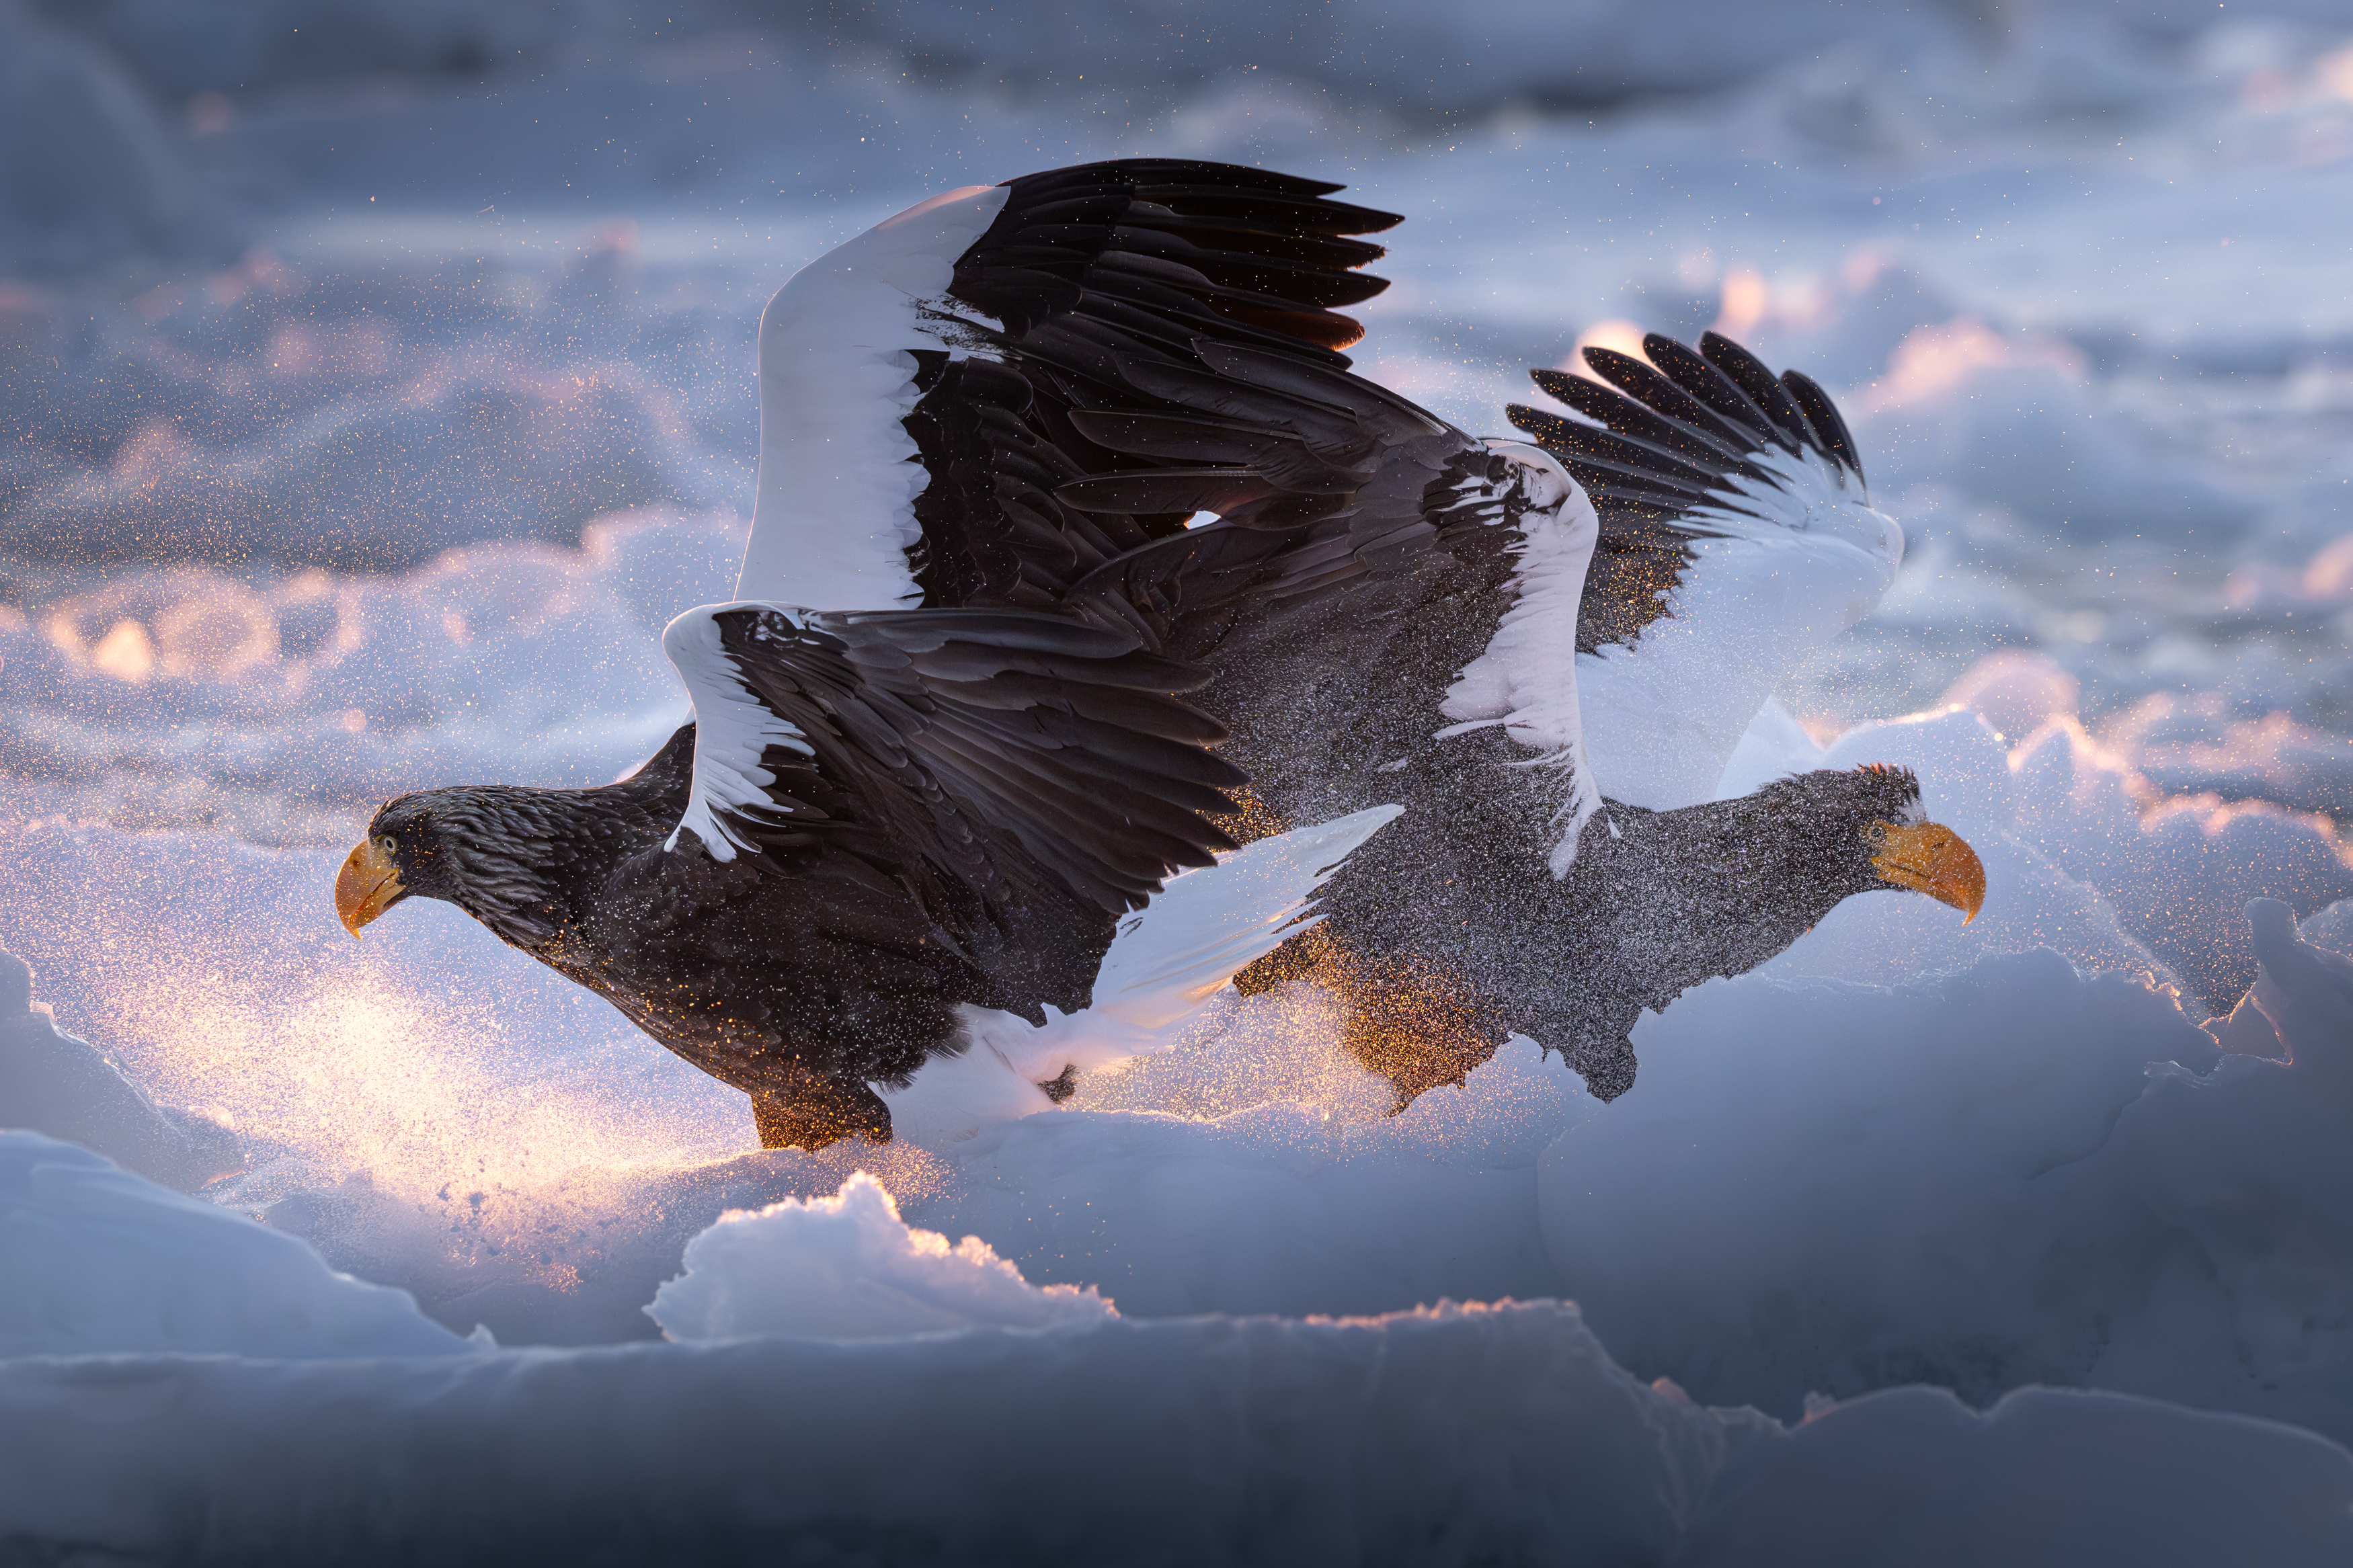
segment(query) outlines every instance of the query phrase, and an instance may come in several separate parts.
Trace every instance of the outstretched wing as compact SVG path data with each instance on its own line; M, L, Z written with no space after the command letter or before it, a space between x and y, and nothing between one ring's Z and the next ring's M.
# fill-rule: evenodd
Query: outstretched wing
M693 696L697 721L691 796L668 847L677 853L691 838L715 861L750 856L787 873L800 854L849 855L941 907L995 910L1061 890L1111 916L1140 906L1173 870L1208 864L1230 841L1203 816L1232 809L1222 789L1243 782L1237 769L1202 749L1223 734L1212 721L1167 693L1199 683L1198 674L1140 649L1134 636L1031 612L989 610L817 613L770 604L739 603L693 609L670 625L663 641Z
M1329 308L1369 299L1387 284L1352 270L1383 252L1349 236L1383 230L1398 218L1324 199L1336 185L1237 166L1180 160L1133 159L1083 165L943 194L880 224L797 272L770 302L760 325L761 460L754 524L736 591L742 599L852 610L931 605L1041 605L1095 563L1183 527L1193 508L1142 515L1069 511L1053 496L1065 481L1127 465L1070 426L1073 391L1106 356L1142 342L1269 344L1335 365L1361 330Z
M1904 551L1901 527L1870 505L1857 448L1833 403L1812 381L1792 370L1777 380L1747 350L1713 332L1695 350L1656 333L1644 339L1645 362L1599 348L1585 351L1598 381L1543 369L1531 373L1539 386L1583 418L1514 405L1508 417L1559 459L1596 503L1600 534L1583 596L1578 666L1591 756L1613 799L1662 810L1712 799L1734 750L1776 686L1839 632L1868 614L1893 582Z
M1577 608L1596 532L1593 510L1555 459L1535 447L1478 441L1388 390L1297 352L1198 342L1136 347L1111 356L1069 418L1088 437L1112 451L1164 465L1071 481L1057 494L1079 510L1203 507L1221 513L1213 524L1138 547L1081 578L1066 599L1107 626L1126 616L1159 646L1217 671L1209 700L1236 730L1235 750L1290 821L1317 821L1433 784L1377 776L1428 742L1499 729L1512 746L1495 758L1544 779L1551 817L1564 826L1547 850L1556 870L1565 870L1608 780L1586 756L1576 666Z

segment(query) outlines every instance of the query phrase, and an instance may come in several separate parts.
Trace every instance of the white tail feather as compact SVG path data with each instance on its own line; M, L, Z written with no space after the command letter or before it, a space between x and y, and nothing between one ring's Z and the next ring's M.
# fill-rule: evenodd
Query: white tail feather
M1313 896L1358 847L1403 811L1402 806L1388 805L1261 839L1220 858L1218 866L1187 871L1170 879L1146 909L1124 920L1098 973L1092 1006L1072 1016L1049 1009L1043 1027L1008 1013L966 1008L968 1047L961 1056L931 1059L904 1091L876 1085L892 1110L894 1134L927 1149L964 1141L987 1125L1052 1108L1039 1086L1072 1067L1083 1072L1167 1048L1179 1036L1177 1028L1250 963L1316 922Z

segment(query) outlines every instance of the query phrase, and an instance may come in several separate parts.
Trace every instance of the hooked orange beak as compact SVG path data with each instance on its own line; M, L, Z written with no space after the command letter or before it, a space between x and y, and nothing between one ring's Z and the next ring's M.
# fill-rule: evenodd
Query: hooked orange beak
M1984 900L1987 880L1981 861L1970 846L1950 828L1931 823L1910 826L1882 823L1869 830L1879 843L1872 864L1884 881L1927 894L1965 912L1965 925L1979 911Z
M363 841L351 851L336 877L334 890L335 909L344 927L357 939L362 927L373 921L406 892L392 858L382 847L385 841L372 838Z

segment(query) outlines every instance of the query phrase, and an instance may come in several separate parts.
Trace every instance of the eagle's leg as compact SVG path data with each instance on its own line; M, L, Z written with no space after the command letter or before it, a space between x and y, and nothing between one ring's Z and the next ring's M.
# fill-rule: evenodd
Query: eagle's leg
M813 1152L846 1137L863 1137L877 1143L889 1142L892 1136L891 1114L885 1102L864 1083L847 1088L811 1077L804 1079L789 1095L762 1092L750 1095L754 1121L764 1148L797 1147Z
M1369 958L1354 951L1328 921L1291 939L1240 973L1233 983L1243 994L1255 994L1298 978L1310 980L1335 996L1343 1007L1342 1043L1357 1063L1391 1081L1397 1093L1390 1113L1400 1112L1423 1092L1436 1086L1462 1083L1469 1072L1491 1058L1507 1034L1488 1016L1470 986L1446 967L1411 955Z

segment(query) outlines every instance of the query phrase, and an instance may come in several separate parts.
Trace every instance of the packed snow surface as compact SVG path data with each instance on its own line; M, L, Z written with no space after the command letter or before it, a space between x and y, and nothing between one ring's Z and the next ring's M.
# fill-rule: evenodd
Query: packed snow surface
M840 1560L2342 1563L2353 1541L2353 324L2341 214L2353 208L2353 36L2334 6L1720 5L1210 6L1182 28L1150 8L909 5L783 20L738 5L0 5L0 1556L638 1560L825 1544ZM730 596L759 489L758 311L827 247L936 192L1137 152L1234 158L1346 182L1349 198L1402 213L1358 367L1484 435L1535 365L1715 325L1832 389L1906 555L1879 607L1776 688L1716 785L1736 793L1793 768L1902 762L1989 869L1978 919L1894 893L1852 899L1764 970L1702 986L1637 1026L1638 1084L1608 1107L1527 1041L1405 1110L1341 1048L1336 1003L1307 984L1163 1016L1228 932L1172 900L1168 925L1060 1110L1008 1089L1072 1020L992 1039L1004 1082L948 1084L892 1145L760 1152L742 1101L445 906L411 903L352 943L328 908L332 869L375 804L396 790L458 782L603 783L637 765L688 711L659 634L679 611Z

